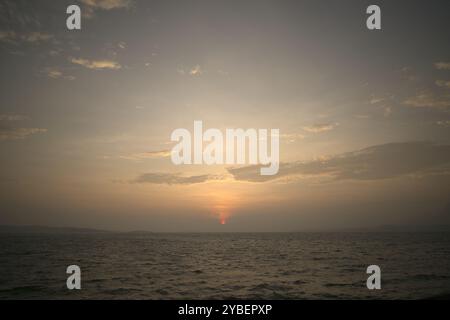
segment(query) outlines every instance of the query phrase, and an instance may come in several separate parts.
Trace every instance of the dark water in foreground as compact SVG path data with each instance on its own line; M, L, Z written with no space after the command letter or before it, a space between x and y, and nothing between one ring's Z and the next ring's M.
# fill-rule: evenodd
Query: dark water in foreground
M14 235L0 234L0 299L28 299L32 298L53 299L232 299L363 299L367 298L408 299L425 298L450 292L450 233L413 234L403 233L349 233L211 234L97 234L18 234ZM72 264L80 265L82 272L82 291L70 291L66 289L66 267ZM371 264L380 265L382 272L382 289L369 291L366 287L366 267Z

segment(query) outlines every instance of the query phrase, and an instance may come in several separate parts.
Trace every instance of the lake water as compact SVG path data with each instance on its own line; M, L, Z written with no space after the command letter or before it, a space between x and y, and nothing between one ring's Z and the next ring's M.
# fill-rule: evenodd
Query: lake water
M50 234L0 234L0 299L242 299L420 299L450 293L450 233L262 233L158 234L116 233ZM79 265L82 273L82 289L70 291L66 287L66 267L73 264ZM366 285L366 267L373 264L380 265L382 290L367 290Z

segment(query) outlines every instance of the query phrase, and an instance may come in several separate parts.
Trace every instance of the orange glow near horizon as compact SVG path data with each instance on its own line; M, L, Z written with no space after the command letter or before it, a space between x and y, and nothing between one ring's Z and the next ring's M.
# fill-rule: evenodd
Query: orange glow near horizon
M233 213L234 209L240 205L239 196L234 191L225 189L221 185L221 188L213 189L210 187L206 194L205 205L208 206L208 209L214 217L218 219L218 222L222 225L227 224L229 218Z
M230 216L230 214L226 211L220 210L219 213L219 220L221 225L225 225L226 224L228 219Z

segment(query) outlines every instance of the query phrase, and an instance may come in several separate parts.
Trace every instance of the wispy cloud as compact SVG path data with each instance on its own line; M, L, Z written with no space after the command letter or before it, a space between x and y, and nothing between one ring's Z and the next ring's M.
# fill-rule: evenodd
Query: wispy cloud
M446 126L444 127L450 126L450 120L440 120L435 123L440 126Z
M38 44L52 40L55 37L51 34L40 32L16 33L15 31L0 31L0 41L15 43L23 43Z
M450 70L450 62L436 62L434 65L435 68L439 70Z
M128 8L132 4L132 0L81 0L82 3L91 7L100 9L105 10L117 9L124 8Z
M227 168L228 172L233 175L235 180L254 182L261 182L294 176L326 176L334 180L375 180L392 178L405 175L419 173L426 174L428 170L439 168L449 171L448 165L450 165L450 145L441 145L424 142L407 142L403 143L392 143L374 146L353 152L341 154L324 159L304 162L281 163L278 175L272 176L260 176L259 166L249 166L234 168Z
M450 81L438 80L436 81L435 82L435 83L437 86L446 88L450 89Z
M48 76L51 78L60 78L62 76L62 72L56 69L51 69L46 71Z
M74 64L80 65L86 68L96 70L102 70L106 69L117 70L121 68L121 66L118 62L111 60L91 60L80 58L72 58L68 59Z
M392 108L388 106L386 106L385 108L384 106L383 113L384 117L389 117L392 113Z
M200 65L196 65L191 68L189 69L190 68L178 67L177 69L177 73L181 75L189 75L194 77L196 76L200 76L203 72L203 71Z
M183 176L179 174L163 173L144 173L131 182L138 183L166 184L169 185L186 185L202 183L209 181L216 180L220 180L224 177L217 175L209 175L211 174L188 176Z
M405 100L403 104L413 107L434 108L441 109L450 108L450 96L446 95L442 96L436 96L430 92L424 91L413 96Z
M0 121L19 121L28 120L29 118L29 117L19 114L0 114Z
M16 38L16 33L12 31L0 31L0 41L4 41L9 42L14 41Z
M106 11L116 9L127 9L131 7L134 1L128 0L80 0L85 6L83 11L83 15L88 18L92 18L96 10L101 10Z
M134 160L138 161L146 159L152 159L169 157L171 155L171 151L169 150L163 150L159 151L152 151L148 152L136 153L133 154L120 156L120 158L130 160Z
M49 68L44 68L41 72L51 79L59 79L74 80L75 78L74 76L65 74L61 69L54 67L47 67Z
M320 133L330 131L334 129L337 125L338 127L338 123L322 123L320 124L315 124L308 126L304 126L303 129L304 130L311 133Z
M203 73L201 68L200 65L197 65L193 67L189 72L190 75L194 76L198 76L202 74Z
M27 41L25 42L36 43L45 42L50 40L53 39L53 35L45 33L37 32L32 32L21 36L22 40Z
M411 81L415 81L419 79L418 75L415 73L413 68L411 67L404 67L400 70L401 72L401 77L406 80Z
M47 129L41 128L0 128L0 141L9 140L17 140L24 139L29 136L32 135L40 133L44 133L48 131Z
M305 138L306 137L302 134L298 133L288 133L284 134L280 134L280 138L285 140L288 143L294 143Z
M381 102L384 101L384 98L371 98L369 101L370 104L376 104Z
M9 114L0 114L0 141L11 140L17 140L24 139L29 136L35 134L47 132L47 129L43 128L30 128L18 127L14 124L21 121L28 120L31 118L21 114L15 114L11 113Z

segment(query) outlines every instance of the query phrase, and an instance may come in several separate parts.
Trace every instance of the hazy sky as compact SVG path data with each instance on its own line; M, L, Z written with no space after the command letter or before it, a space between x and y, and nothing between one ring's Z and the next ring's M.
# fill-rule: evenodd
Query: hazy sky
M1 205L0 224L32 224L129 230L176 231L287 231L401 224L450 224L450 6L448 1L184 1L92 0L70 1L1 1L0 5L0 195ZM202 166L174 166L170 159L170 133L177 128L193 129L193 120L202 120L205 128L280 128L280 165L279 175L262 177L257 167ZM66 27L66 7L71 4L79 4L82 11L82 31L69 31ZM382 31L369 31L366 27L366 7L376 3L382 8Z

